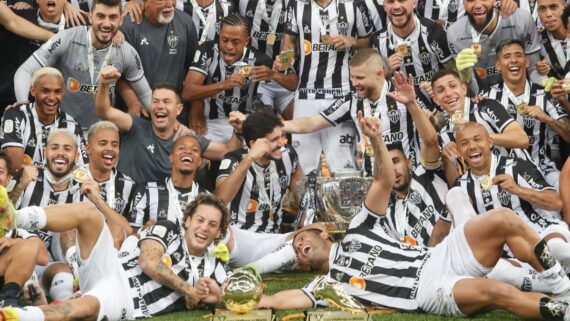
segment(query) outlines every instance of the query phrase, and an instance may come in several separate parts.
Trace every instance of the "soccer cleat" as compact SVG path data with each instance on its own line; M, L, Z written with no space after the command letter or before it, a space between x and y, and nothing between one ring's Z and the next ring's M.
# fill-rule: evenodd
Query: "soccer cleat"
M0 237L4 236L6 232L12 229L15 222L15 214L16 212L9 197L6 189L4 186L0 186Z
M333 280L327 280L327 276L321 274L317 279L313 293L318 300L326 300L330 306L340 309L344 311L359 312L364 311L365 307L361 304L353 297L348 293L344 289L340 283Z
M19 319L18 314L15 308L9 307L2 307L4 308L0 308L0 321L18 321Z

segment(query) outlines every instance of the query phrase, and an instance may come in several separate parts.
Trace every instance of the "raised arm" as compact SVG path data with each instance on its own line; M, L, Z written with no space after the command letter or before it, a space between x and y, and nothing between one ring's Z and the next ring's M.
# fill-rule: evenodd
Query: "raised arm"
M394 167L390 155L382 138L381 133L381 123L379 119L375 117L363 117L361 110L358 115L361 130L370 140L374 153L374 160L373 181L365 200L364 204L369 210L380 215L384 215L386 211L391 190L395 180Z
M115 67L109 65L102 68L100 72L99 80L99 84L95 98L95 110L97 117L113 122L118 127L121 132L126 132L130 130L132 126L132 119L130 115L122 111L111 106L109 92L111 83L118 80L121 76Z
M0 24L9 31L21 37L33 40L46 41L53 36L53 33L35 25L23 18L15 14L4 2L0 2Z

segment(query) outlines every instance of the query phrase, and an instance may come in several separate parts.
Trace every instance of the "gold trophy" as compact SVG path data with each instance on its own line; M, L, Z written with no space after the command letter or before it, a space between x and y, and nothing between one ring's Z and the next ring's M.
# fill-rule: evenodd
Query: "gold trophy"
M570 79L563 79L562 85L562 89L563 89L565 93L570 93Z
M230 311L224 310L217 310L211 321L249 321L253 320L260 321L272 321L274 317L271 310L254 310L261 299L262 291L261 278L253 266L247 265L236 271L225 280L221 288L221 292L222 300L225 306Z
M331 307L342 310L340 311L334 311L330 310L320 311L307 311L306 321L312 321L367 321L371 319L370 315L366 312L365 307L344 290L343 286L339 283L333 280L328 280L327 276L323 275L317 277L315 288L313 289L313 293L318 300L326 300Z

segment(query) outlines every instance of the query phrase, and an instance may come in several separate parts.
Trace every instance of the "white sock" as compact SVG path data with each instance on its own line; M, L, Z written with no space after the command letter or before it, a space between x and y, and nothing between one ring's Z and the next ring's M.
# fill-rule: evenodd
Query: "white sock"
M50 296L52 300L60 301L64 301L70 298L73 294L73 284L74 278L73 274L65 272L60 272L55 275L52 280L49 292Z
M263 257L252 263L256 268L259 273L262 274L273 272L279 270L285 271L286 270L290 270L295 267L297 261L297 257L295 253L294 249L292 245L292 240L289 240L280 245L278 248Z
M500 259L492 270L487 274L487 278L494 279L514 286L523 291L530 292L535 292L548 293L551 289L544 281L540 274L528 264L521 262L516 262L522 266L516 266L510 263L508 260Z
M556 260L560 262L566 274L570 274L570 243L568 243L562 239L558 238L553 238L546 242L549 250L551 254Z
M477 214L474 210L468 195L459 187L452 187L447 193L445 197L446 205L450 212L453 218L454 226L458 226L464 223L471 218L476 216Z
M550 288L549 292L555 295L570 291L570 281L567 276L559 262L556 262L554 266L547 270L546 270L538 275L543 277L544 283Z
M45 210L43 208L35 206L30 206L17 211L16 219L17 227L28 230L36 230L45 228L47 221Z
M33 321L43 321L45 320L45 316L43 311L38 307L32 306L26 306L28 307L14 308L18 314L18 320Z

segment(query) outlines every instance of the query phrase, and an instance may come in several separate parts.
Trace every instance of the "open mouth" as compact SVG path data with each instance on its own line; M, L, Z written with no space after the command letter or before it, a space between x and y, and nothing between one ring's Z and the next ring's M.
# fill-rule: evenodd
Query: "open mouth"
M193 163L193 158L189 156L185 156L180 159L180 160L182 163L191 164Z
M57 2L49 0L51 1L48 1L46 5L49 12L51 12L55 11L56 7L56 3Z
M202 244L206 242L207 240L207 236L204 234L200 233L196 233L195 236L195 237L198 242L198 243Z
M512 66L508 68L508 70L511 74L515 75L519 75L521 70L521 67L517 66Z
M167 114L163 112L156 112L155 114L155 118L158 120L163 120L167 119Z
M469 159L474 163L480 162L482 159L482 153L480 152L474 152L469 154Z
M487 11L483 9L484 10L478 10L473 12L473 17L477 19L485 19L486 15L487 15Z
M113 165L114 157L114 155L110 154L104 154L102 155L103 163L106 165Z
M59 171L65 170L68 164L68 162L66 159L62 158L57 158L53 160L53 163L56 170Z

